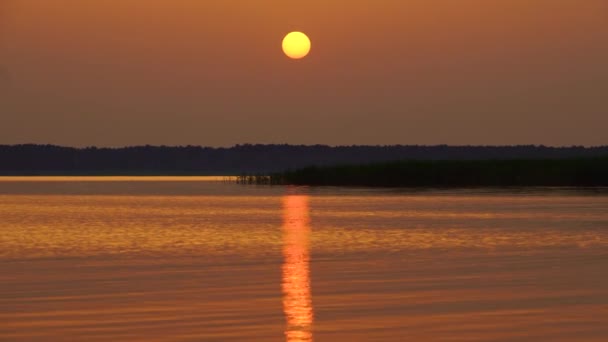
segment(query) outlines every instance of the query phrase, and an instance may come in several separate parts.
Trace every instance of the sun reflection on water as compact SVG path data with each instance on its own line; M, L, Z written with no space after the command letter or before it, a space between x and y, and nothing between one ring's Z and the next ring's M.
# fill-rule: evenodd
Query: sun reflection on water
M309 245L310 226L308 196L298 195L290 195L283 198L283 236L284 244L283 251L284 257L282 286L283 290L283 304L287 325L285 333L287 342L298 341L312 341L313 310L311 294L309 262L310 264Z

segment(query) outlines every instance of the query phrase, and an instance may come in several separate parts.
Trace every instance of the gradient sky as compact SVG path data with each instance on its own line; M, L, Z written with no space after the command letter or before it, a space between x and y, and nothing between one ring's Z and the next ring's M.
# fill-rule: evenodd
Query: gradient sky
M0 0L0 144L49 143L75 146L99 145L112 146L148 144L229 146L237 143L348 144L501 144L592 145L608 144L608 0L131 0ZM288 60L281 51L282 36L293 30L305 31L312 39L313 51L302 61Z

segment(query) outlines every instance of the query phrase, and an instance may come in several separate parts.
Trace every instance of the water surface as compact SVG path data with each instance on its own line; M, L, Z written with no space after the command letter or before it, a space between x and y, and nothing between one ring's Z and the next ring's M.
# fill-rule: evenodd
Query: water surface
M90 178L0 178L0 341L388 341L392 340L451 341L606 341L608 337L608 196L604 190L544 189L427 190L419 191L331 188L301 188L244 186L223 182L223 178Z

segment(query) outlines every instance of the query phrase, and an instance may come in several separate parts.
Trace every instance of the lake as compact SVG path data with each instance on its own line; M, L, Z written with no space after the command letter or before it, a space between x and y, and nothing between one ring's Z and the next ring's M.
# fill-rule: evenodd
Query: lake
M608 341L608 189L504 189L418 190L244 186L225 181L220 177L34 177L0 177L0 341L474 341Z

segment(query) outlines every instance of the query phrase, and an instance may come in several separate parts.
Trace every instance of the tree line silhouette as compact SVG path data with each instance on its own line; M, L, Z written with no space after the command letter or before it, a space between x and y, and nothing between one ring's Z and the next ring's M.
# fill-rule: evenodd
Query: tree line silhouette
M339 146L335 147L323 145L254 145L250 144L238 145L228 148L218 148L195 146L141 146L118 148L100 148L94 147L80 148L28 144L26 145L0 145L0 174L9 175L46 175L50 174L111 175L131 174L142 175L208 175L267 174L313 166L326 166L350 164L363 164L405 160L431 161L436 160L510 160L591 158L608 156L608 146L592 147L573 146L569 147L552 147L531 145L511 146L454 146L440 145L434 146L404 145L382 146Z

